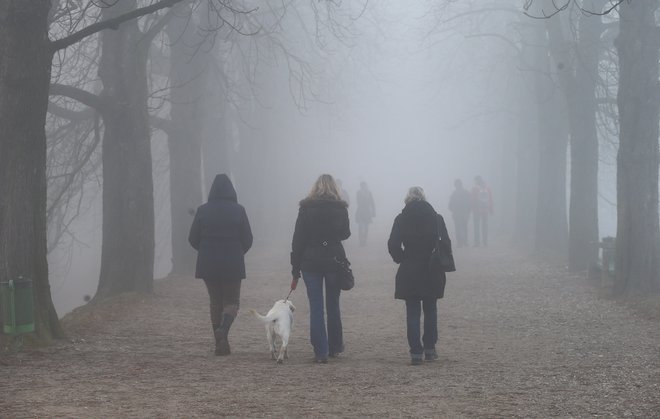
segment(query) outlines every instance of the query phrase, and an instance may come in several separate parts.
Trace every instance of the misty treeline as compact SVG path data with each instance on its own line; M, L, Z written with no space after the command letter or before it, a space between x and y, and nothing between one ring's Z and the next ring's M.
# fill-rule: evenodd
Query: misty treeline
M365 7L365 1L347 7L334 1L322 2L199 0L122 1L48 0L31 1L13 0L0 3L0 215L1 281L21 276L33 280L35 292L35 320L37 337L45 342L63 334L53 306L48 276L47 253L76 239L69 227L87 208L100 184L102 188L102 250L100 274L95 300L129 291L150 292L153 286L155 233L153 165L152 140L166 141L171 202L172 272L189 274L193 269L194 256L186 241L193 211L203 200L202 179L212 180L215 173L232 172L241 188L260 191L267 195L272 186L259 180L275 168L274 154L259 154L269 147L260 139L241 132L263 112L252 92L263 73L280 71L273 63L282 62L290 82L284 88L301 109L318 94L313 82L323 70L323 50L335 42L347 42L353 26ZM258 208L261 203L250 197L241 197L246 206ZM304 58L299 55L310 48Z
M168 175L172 274L190 274L195 259L186 239L193 211L203 200L210 181L217 172L231 173L247 209L256 231L273 222L271 207L278 205L282 182L297 180L295 160L285 142L295 143L296 127L290 127L291 138L267 137L253 128L273 117L272 104L264 104L264 97L288 97L301 111L334 95L323 79L343 77L330 61L346 66L361 25L384 3L363 1L97 0L9 0L0 2L0 281L21 276L34 280L37 336L43 342L63 334L51 300L47 253L77 240L69 227L98 199L102 197L102 231L100 275L95 300L130 291L151 292L154 278L155 220L154 176ZM567 1L425 1L423 17L435 23L424 31L423 44L441 43L446 36L463 36L500 50L509 75L505 111L516 124L507 131L516 134L500 145L501 197L508 202L502 225L515 244L549 259L565 261L571 271L585 271L598 260L599 163L607 159L616 160L617 185L616 292L660 290L658 271L658 56L657 1L565 0Z
M467 37L489 40L489 45L499 45L508 51L505 58L515 76L508 90L516 99L506 105L518 126L516 140L506 143L503 162L505 183L511 187L506 193L513 203L508 222L514 243L521 247L534 249L537 254L548 259L565 262L571 271L585 271L597 263L599 249L599 163L614 159L616 166L616 246L614 291L619 294L660 289L658 265L658 102L654 97L658 84L658 52L657 1L579 0L550 1L525 0L519 8L506 1L445 3L435 9L439 17L434 30L444 35L455 30Z
M516 51L517 65L522 75L520 110L521 132L516 164L518 185L516 206L520 214L536 215L523 222L521 217L515 227L516 239L532 244L542 254L554 254L567 259L569 270L584 271L596 262L598 249L598 185L600 150L616 149L616 211L617 215L615 273L615 292L621 294L634 290L646 292L660 289L658 262L658 103L654 97L658 84L658 52L657 1L583 0L549 1L527 0L523 6L525 13L518 21L510 21L507 32L497 34ZM530 180L539 187L531 188Z

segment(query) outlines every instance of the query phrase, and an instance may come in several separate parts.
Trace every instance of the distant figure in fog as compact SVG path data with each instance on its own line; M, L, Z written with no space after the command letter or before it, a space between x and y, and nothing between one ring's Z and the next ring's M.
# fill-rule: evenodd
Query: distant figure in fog
M437 299L443 297L445 272L432 273L429 266L430 257L438 236L451 247L450 241L444 220L426 200L423 189L419 187L411 187L405 199L405 206L400 214L395 218L388 244L388 250L395 263L399 264L395 282L395 298L406 301L407 333L412 365L418 365L425 361L432 361L437 359L436 345L438 337L437 326ZM420 336L420 318L422 310L424 314L423 336Z
M334 258L345 258L345 251L341 242L350 236L350 232L347 203L341 199L339 190L333 176L324 173L315 182L308 196L300 202L292 243L291 262L293 279L290 289L295 289L301 274L307 290L310 313L310 336L315 356L314 360L318 363L327 363L328 357L334 357L344 351L343 334L339 300L341 291L337 279L337 264ZM324 312L324 300L327 314L327 333Z
M336 182L337 189L339 190L341 199L346 202L347 206L350 206L350 198L348 193L344 188L343 190L342 182L340 179L336 179L335 184Z
M366 182L360 182L360 188L357 193L356 206L357 204L356 215L356 220L358 227L359 244L362 246L366 246L369 225L375 216L375 205L372 194L368 187Z
M488 246L488 218L493 212L493 203L491 190L487 186L481 176L475 176L475 184L472 190L472 200L473 204L472 208L474 225L474 245L478 247L479 245Z
M209 194L208 201L197 209L189 234L189 242L198 252L195 277L203 279L207 288L210 299L210 314L215 340L215 355L230 355L228 334L239 308L241 281L246 277L244 255L251 248L253 237L245 208L237 203L237 195L229 177L222 173L215 177Z
M468 226L469 216L472 209L472 197L469 191L464 188L461 180L457 178L454 182L455 189L450 198L449 205L449 209L452 214L455 226L457 246L460 247L467 246L468 242L467 238L468 234Z

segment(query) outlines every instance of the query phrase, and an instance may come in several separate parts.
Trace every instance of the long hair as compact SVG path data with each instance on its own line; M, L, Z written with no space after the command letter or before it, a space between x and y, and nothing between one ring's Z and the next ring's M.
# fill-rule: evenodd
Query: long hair
M314 184L307 198L310 199L318 199L337 200L341 200L340 193L334 178L328 174L321 174Z
M406 205L413 201L426 201L426 197L425 196L424 191L421 187L415 186L409 189L407 194L404 200L404 202Z

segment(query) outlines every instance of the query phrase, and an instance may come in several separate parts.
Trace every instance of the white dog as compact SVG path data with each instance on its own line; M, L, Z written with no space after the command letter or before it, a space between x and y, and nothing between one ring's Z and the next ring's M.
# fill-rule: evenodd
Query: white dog
M287 300L277 300L265 316L259 314L256 310L250 309L249 311L257 318L262 321L265 325L270 352L273 360L277 359L278 363L282 363L284 359L288 359L287 348L294 320L293 315L295 308L291 301ZM281 344L277 358L275 355L276 350L275 343L277 337L281 339Z

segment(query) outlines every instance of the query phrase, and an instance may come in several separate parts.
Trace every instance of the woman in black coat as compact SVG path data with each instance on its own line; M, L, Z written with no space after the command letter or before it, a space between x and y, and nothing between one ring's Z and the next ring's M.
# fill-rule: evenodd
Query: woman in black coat
M315 362L326 363L328 356L333 357L344 351L343 335L339 302L340 290L336 275L337 265L335 258L345 258L345 252L341 242L350 236L349 220L346 202L340 198L340 192L332 176L324 173L316 181L308 197L301 201L292 242L291 262L293 279L292 289L296 288L301 273L306 286L310 310L310 336L315 355ZM325 305L327 312L327 334L324 316L324 282L325 284Z
M209 194L208 201L197 209L189 234L189 242L198 252L195 276L204 280L210 297L210 315L216 344L215 355L230 355L228 334L239 308L241 280L246 277L245 270L244 255L251 248L253 237L245 208L237 203L237 195L229 177L223 173L215 177Z
M405 199L405 207L395 219L388 243L388 250L395 263L400 264L395 281L395 298L405 300L407 317L407 336L410 348L411 360L412 365L421 364L423 359L430 361L437 359L436 345L437 341L437 299L444 296L445 272L432 273L429 267L429 261L439 233L441 238L451 249L451 244L443 218L433 208L425 199L424 191L419 187L411 187ZM424 313L424 334L420 339L420 319L422 308Z

